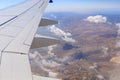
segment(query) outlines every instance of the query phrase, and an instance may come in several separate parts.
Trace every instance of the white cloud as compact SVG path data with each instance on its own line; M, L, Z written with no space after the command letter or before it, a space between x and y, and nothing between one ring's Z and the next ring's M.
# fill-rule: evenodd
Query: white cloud
M120 38L120 23L116 23L117 28L118 26L117 35L118 39ZM116 47L120 47L120 40L118 40L117 40L116 45Z
M110 54L108 52L109 48L104 46L102 46L102 52L105 53L101 56L106 57Z
M96 23L106 23L107 22L107 18L101 15L97 15L95 16L90 16L85 19L85 21Z
M74 42L76 41L72 38L72 34L68 32L64 32L64 31L56 27L55 26L54 24L53 26L52 26L49 28L51 32L52 32L63 40L67 42Z
M41 59L41 64L45 66L52 67L60 66L60 64L59 64L53 60L47 60L43 59L42 61Z
M120 23L116 23L116 27L117 25L119 28L120 24Z
M104 76L103 76L99 74L98 76L97 74L97 78L99 78L101 80L105 80Z
M49 72L49 77L55 78L58 74L54 72Z
M53 14L50 15L50 16L56 19L58 17Z
M98 67L96 63L93 63L93 65L88 67L91 69L97 70L95 69Z
M51 57L56 57L56 55L52 52L55 46L56 48L56 45L55 45L51 46L48 46L48 55Z
M116 23L117 28L118 26L118 31L117 32L119 36L120 34L120 23Z

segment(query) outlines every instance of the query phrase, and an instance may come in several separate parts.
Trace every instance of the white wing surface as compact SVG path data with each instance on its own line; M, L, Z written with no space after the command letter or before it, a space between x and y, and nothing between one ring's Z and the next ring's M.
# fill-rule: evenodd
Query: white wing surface
M42 17L42 15L45 9L48 4L49 0L28 0L20 4L4 9L0 10L0 80L33 80L33 76L32 75L30 66L29 62L28 53L32 43L33 39L38 27Z

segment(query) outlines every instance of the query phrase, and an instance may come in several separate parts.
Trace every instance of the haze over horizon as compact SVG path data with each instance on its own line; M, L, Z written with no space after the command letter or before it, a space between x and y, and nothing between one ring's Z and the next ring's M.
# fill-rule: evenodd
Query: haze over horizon
M66 0L52 0L55 2L53 3L48 5L47 10L46 8L46 12L75 12L86 13L103 12L105 11L109 13L110 12L119 13L120 11L120 7L119 3L120 5L120 0L68 0L70 1ZM1 1L0 2L0 9L13 5L20 3L26 0L9 0L5 1L7 0L3 0Z

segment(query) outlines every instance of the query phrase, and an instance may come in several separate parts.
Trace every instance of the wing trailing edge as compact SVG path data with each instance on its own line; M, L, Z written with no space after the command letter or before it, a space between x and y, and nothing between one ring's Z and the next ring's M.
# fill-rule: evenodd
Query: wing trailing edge
M60 41L54 38L52 38L44 36L40 36L38 37L34 37L31 47L31 49L39 48L44 47L51 46L49 45L54 45L60 43Z
M48 19L44 18L42 18L40 23L39 26L39 27L43 26L54 25L54 24L58 24L58 21Z

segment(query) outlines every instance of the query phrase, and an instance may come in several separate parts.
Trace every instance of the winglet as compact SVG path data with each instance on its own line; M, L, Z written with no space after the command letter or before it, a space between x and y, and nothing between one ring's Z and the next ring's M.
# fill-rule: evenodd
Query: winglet
M49 0L49 3L53 3L53 0Z
M48 19L44 18L42 18L40 23L39 26L39 27L42 26L46 26L51 25L58 24L58 21Z

